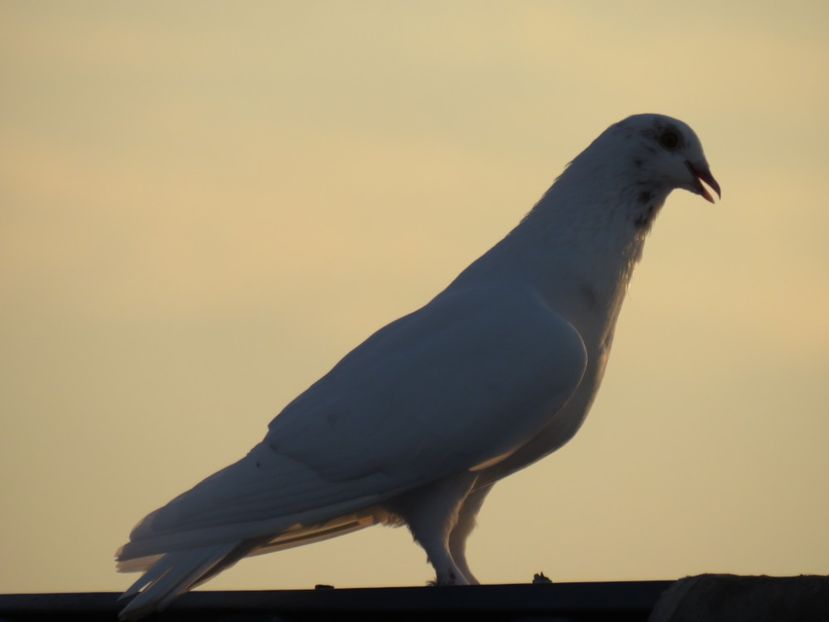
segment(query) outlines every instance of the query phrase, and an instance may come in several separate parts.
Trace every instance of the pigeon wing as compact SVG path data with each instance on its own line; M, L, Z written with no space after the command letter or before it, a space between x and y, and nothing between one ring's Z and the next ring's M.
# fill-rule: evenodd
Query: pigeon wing
M378 503L402 492L510 453L532 437L573 394L587 365L585 347L577 331L531 291L487 289L446 292L425 307L386 326L355 349L274 419L267 435L245 458L212 476L143 519L119 554L121 561L209 544L265 538L301 525L317 524Z
M346 481L382 472L396 482L418 485L490 460L516 449L534 435L573 394L585 370L587 357L583 341L573 326L554 311L534 292L520 289L482 288L447 292L422 309L382 329L343 359L332 371L294 401L271 424L267 440L276 451L309 465L332 481Z

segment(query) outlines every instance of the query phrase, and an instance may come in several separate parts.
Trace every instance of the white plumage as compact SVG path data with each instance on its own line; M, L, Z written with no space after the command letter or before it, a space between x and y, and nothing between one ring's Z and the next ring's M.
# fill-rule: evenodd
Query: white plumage
M712 200L701 179L720 194L695 133L683 122L660 115L636 115L611 126L577 157L527 216L507 237L476 261L427 305L377 331L283 410L271 423L267 435L245 458L206 479L141 521L118 553L120 571L147 571L124 595L135 595L120 617L135 618L164 607L175 597L244 557L323 539L381 522L405 522L425 550L441 584L477 583L465 560L464 547L478 511L493 482L556 450L574 435L586 415L604 371L616 321L629 278L655 214L673 188L684 188Z

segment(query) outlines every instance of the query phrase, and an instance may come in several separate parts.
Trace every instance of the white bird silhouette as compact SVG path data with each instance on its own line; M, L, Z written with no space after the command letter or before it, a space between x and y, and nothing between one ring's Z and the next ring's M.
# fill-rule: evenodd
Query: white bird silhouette
M286 407L271 423L266 437L245 457L201 482L142 520L117 554L120 571L147 570L123 596L137 595L120 614L122 619L136 618L167 606L175 596L201 583L244 557L317 541L377 523L406 523L434 566L438 584L477 584L465 558L465 544L480 506L494 482L556 450L572 437L583 422L602 379L625 290L654 217L671 191L681 187L714 202L703 181L720 194L695 133L683 122L660 114L635 115L611 126L577 156L519 225L426 305L377 331Z

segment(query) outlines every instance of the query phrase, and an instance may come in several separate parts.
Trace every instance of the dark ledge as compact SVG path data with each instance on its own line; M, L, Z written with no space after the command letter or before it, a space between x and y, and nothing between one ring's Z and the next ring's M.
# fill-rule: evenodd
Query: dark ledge
M464 587L419 587L262 591L203 591L184 594L165 611L147 618L147 622L157 621L192 620L239 622L294 622L332 620L396 621L401 620L446 620L562 622L593 621L646 621L661 593L673 583L669 581L485 585ZM123 603L117 602L119 593L95 593L21 594L0 595L0 622L42 620L114 620Z
M539 622L829 622L829 576L768 577L707 574L671 581L514 584L461 587L422 587L264 591L207 591L184 594L165 611L147 618L145 622L330 622L412 622L416 621ZM0 595L0 622L65 621L113 622L124 603L118 602L119 593L27 594Z

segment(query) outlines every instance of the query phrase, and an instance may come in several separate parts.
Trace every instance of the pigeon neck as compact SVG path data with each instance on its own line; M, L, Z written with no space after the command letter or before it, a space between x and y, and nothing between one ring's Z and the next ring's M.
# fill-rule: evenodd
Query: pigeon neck
M573 162L524 219L509 235L465 271L457 280L456 284L497 280L527 283L558 308L566 311L575 325L588 321L601 340L611 333L634 267L641 255L643 244L653 218L669 192L639 179L611 157L599 162L593 162L588 151Z
M584 180L573 174L565 174L550 189L505 242L510 249L506 254L516 254L517 261L537 289L560 305L562 300L578 300L582 306L573 310L579 314L588 309L615 320L635 265L639 260L650 223L658 207L654 205L645 221L637 217L641 210L637 202L636 186L610 181L594 175Z

